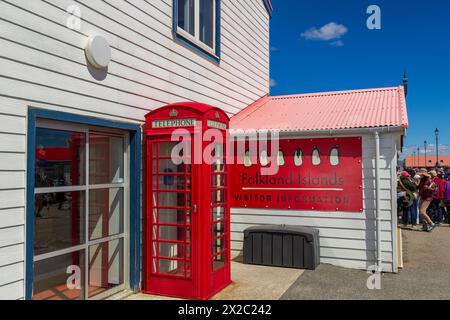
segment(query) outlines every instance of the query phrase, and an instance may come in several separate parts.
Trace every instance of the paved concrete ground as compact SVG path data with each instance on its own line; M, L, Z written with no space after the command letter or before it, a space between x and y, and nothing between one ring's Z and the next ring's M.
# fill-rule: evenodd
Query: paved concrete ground
M340 299L350 299L354 300L365 299L373 300L392 299L408 300L415 299L450 299L450 228L447 226L436 229L433 233L403 230L404 268L397 274L382 274L382 290L367 290L366 282L369 275L364 271L352 270L322 264L316 271L306 271L289 289L280 299L310 299L314 300L321 299L331 300Z
M232 261L231 267L233 283L224 290L212 298L212 300L278 300L286 291L299 277L305 271L301 270L280 268L266 267L251 265L244 265L240 260ZM167 298L139 293L125 298L128 300L169 300L172 298Z

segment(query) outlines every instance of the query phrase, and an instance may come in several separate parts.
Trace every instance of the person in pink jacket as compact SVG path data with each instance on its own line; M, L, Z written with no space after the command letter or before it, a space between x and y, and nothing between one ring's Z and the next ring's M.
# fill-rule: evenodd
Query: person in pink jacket
M450 223L450 174L447 178L447 180L444 187L444 202L446 206L446 222L449 223Z

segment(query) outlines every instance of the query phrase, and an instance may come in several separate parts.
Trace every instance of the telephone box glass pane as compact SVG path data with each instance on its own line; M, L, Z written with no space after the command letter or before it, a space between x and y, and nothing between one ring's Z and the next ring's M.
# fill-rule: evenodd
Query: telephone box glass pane
M169 226L159 226L159 240L172 241L184 241L186 240L185 227Z
M224 174L216 174L212 175L212 187L217 188L225 187L226 185L226 175Z
M175 243L166 243L162 242L164 243L159 243L159 249L158 247L159 257L160 258L184 259L186 257L190 257L190 246L187 246L183 244Z
M215 222L221 220L223 220L225 217L225 208L222 206L218 206L220 207L213 207L212 210L212 221Z
M221 269L225 266L226 260L226 253L222 253L214 257L213 260L213 272L217 271Z
M211 193L211 200L213 204L224 203L226 202L226 193L225 189L216 189L218 190L213 190Z
M186 219L188 215L189 217L189 211L187 214L185 210L179 209L159 209L159 218L158 223L163 224L173 224L184 225L187 223Z
M85 184L86 169L85 160L86 138L84 133L40 128L36 128L36 145L35 156L36 161L35 188L61 187Z
M158 198L158 206L165 207L185 207L185 205L187 205L185 193L177 192L159 192L158 194L157 192Z
M186 276L187 266L188 261L180 260L159 259L158 262L159 273L162 274L184 277Z

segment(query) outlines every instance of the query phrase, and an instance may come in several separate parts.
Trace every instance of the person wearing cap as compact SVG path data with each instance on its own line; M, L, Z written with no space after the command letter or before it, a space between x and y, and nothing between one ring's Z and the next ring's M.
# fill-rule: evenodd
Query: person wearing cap
M405 193L403 197L400 200L400 205L402 208L402 217L403 222L406 226L411 225L417 225L417 217L415 207L414 209L417 200L417 196L416 194L418 187L413 181L410 174L404 170L400 175L398 182L398 189Z
M444 205L443 203L445 182L443 172L439 171L440 172L431 171L432 180L437 187L437 192L433 195L433 199L430 205L430 210L432 213L432 219L435 224L439 225L442 223L444 214L443 209Z
M431 176L425 168L424 168L419 171L419 175L422 177L420 183L419 188L419 192L421 200L421 203L419 211L420 215L423 219L423 231L432 232L436 226L432 220L427 213L427 210L433 200L433 196L437 189L437 187L431 179Z

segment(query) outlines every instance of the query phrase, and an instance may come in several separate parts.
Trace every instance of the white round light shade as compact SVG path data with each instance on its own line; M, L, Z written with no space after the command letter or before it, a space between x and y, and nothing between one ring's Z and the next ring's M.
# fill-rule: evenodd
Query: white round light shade
M96 68L100 69L102 68L106 68L109 64L111 60L111 49L109 44L105 38L101 36L95 36L90 38L86 47L86 53L89 63Z

